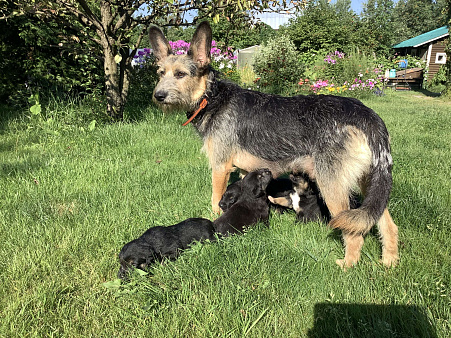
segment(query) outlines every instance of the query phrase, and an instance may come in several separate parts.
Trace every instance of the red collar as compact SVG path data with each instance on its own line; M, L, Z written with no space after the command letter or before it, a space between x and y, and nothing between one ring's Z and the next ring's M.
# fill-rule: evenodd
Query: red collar
M181 125L184 126L185 126L189 124L198 114L207 104L208 103L206 98L204 98L201 102L199 107L193 114L186 122Z

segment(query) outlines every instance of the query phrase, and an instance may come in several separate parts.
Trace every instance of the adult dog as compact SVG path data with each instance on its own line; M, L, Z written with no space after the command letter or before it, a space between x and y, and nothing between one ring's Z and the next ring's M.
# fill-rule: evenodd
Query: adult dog
M216 233L226 236L243 232L245 228L253 225L260 221L267 221L269 216L269 203L266 191L267 186L272 179L272 173L267 169L259 169L249 173L237 184L233 185L230 190L231 194L227 194L227 190L220 203L224 207L225 211L222 215L213 222Z
M177 224L165 227L161 226L152 227L145 232L138 238L124 245L119 254L120 266L118 273L118 278L125 278L130 268L137 268L143 270L153 263L165 259L173 259L177 258L181 251L187 249L191 243L195 241L216 240L213 224L210 220L202 218L190 218Z
M332 216L330 226L342 230L345 248L345 257L336 263L343 267L348 267L358 262L364 238L374 224L378 222L382 244L382 262L387 266L395 265L398 260L398 230L387 209L387 205L392 186L392 160L387 129L381 118L372 110L353 98L320 95L284 97L243 89L232 83L220 80L217 73L210 67L211 29L207 22L203 22L196 28L187 55L173 55L170 45L160 29L156 27L149 28L149 37L159 68L158 72L160 79L153 93L153 99L164 111L179 110L187 111L187 116L203 139L203 148L207 155L212 169L212 210L219 212L218 203L226 189L230 173L234 166L249 172L259 168L269 168L275 177L286 172L304 172L316 181L322 196ZM349 197L354 187L359 187L365 198L360 208L350 210Z

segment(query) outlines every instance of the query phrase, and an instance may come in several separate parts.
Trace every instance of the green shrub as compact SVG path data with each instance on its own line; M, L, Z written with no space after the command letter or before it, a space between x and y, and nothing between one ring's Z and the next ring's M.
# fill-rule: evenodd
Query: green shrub
M447 79L446 76L446 69L445 65L442 65L439 69L437 73L429 80L426 83L426 87L429 88L435 86L443 85L445 84Z
M267 87L271 88L271 91L280 93L285 87L289 87L296 83L303 73L304 67L300 62L300 55L297 51L293 42L286 35L282 35L275 39L270 41L259 50L254 57L253 69L259 78L259 84L263 87Z
M152 100L152 94L156 84L158 82L157 67L155 61L155 56L152 54L147 54L144 59L144 61L139 63L134 67L133 72L131 79L128 100L129 104L136 105L145 106L150 104Z

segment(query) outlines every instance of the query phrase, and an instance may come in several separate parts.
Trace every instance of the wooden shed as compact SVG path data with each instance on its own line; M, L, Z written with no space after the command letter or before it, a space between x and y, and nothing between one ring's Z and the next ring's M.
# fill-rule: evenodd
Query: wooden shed
M449 37L449 31L448 26L444 26L431 31L430 31L397 44L392 47L403 56L409 55L419 57L426 61L426 65L428 66L428 79L432 79L442 65L446 64L446 56L445 49L446 41Z

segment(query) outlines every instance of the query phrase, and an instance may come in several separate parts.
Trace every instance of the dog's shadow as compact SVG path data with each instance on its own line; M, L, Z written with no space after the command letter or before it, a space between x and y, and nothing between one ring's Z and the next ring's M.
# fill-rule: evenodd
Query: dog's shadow
M391 305L357 304L317 303L314 308L314 327L307 332L308 338L319 337L392 337L437 337L436 329L432 326L423 308L411 305Z

